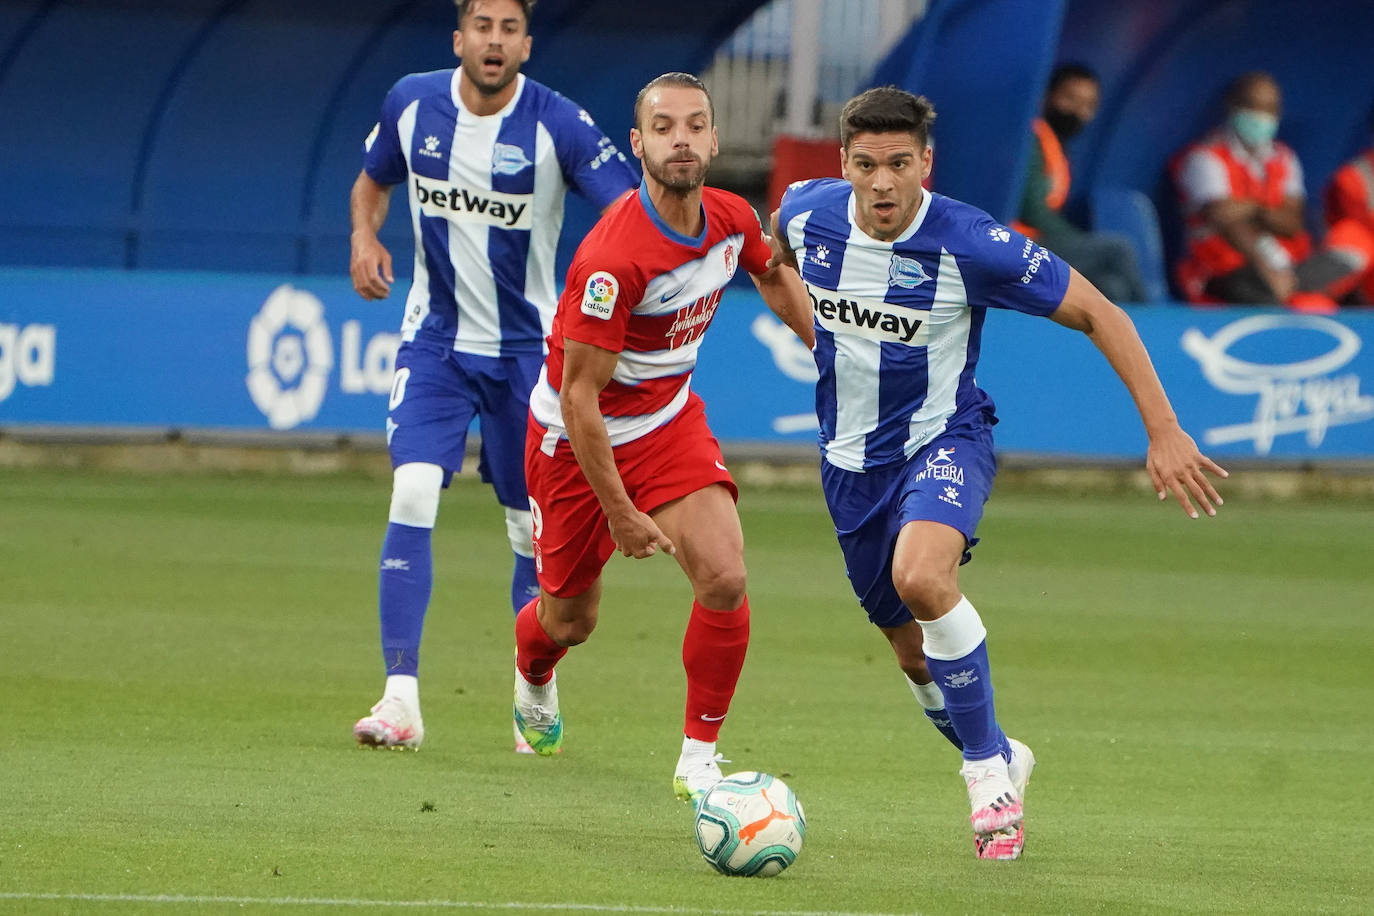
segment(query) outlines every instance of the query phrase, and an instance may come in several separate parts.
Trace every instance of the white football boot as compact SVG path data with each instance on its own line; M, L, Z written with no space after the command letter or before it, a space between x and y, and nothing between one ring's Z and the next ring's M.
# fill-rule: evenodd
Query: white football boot
M399 697L386 696L373 706L369 715L357 721L353 728L353 734L359 746L418 750L424 739L424 727L418 707L414 707Z
M692 803L694 807L699 806L701 800L723 777L719 764L728 761L715 750L715 743L698 741L684 737L682 751L676 765L673 780L674 794L680 801Z
M1019 858L1024 848L1025 835L1024 818L1014 825L985 834L974 833L975 852L979 858L993 860L1013 860ZM1035 758L1029 747L1016 739L1008 738L1012 753L1008 768L1008 776L1024 809L1025 792L1035 765Z

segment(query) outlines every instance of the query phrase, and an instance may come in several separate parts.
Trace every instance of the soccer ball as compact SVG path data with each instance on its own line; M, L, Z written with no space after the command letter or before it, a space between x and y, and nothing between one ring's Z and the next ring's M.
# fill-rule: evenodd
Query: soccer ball
M741 876L775 876L794 862L802 847L806 829L802 806L793 792L781 779L765 773L746 771L727 776L702 798L695 822L696 840L705 860L720 873Z

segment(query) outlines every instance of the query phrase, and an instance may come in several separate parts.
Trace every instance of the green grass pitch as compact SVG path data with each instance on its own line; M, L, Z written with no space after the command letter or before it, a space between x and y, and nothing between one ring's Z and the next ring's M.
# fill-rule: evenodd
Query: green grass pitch
M696 854L688 810L671 796L683 691L679 646L691 594L671 559L611 560L597 633L559 666L567 745L558 759L519 757L510 752L511 655L507 551L500 511L486 488L461 478L443 500L436 537L436 583L421 665L427 744L418 754L355 749L349 727L378 696L382 673L376 639L376 568L388 497L386 481L363 477L135 476L5 470L0 483L0 913L366 912L389 900L408 912L575 913L1363 913L1373 911L1374 506L1367 502L1229 500L1220 519L1192 521L1148 495L1089 497L1001 489L993 495L963 587L988 623L1000 718L1040 759L1027 799L1027 852L1014 864L975 861L956 754L921 717L881 639L857 611L817 488L746 488L741 499L754 619L751 651L721 744L731 770L760 769L785 777L807 808L808 842L795 866L775 880L717 876Z

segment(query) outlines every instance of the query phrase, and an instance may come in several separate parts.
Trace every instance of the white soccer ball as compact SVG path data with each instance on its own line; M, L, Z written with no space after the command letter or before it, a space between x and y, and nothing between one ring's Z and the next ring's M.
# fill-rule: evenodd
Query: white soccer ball
M705 860L722 874L744 876L775 876L794 862L802 847L806 829L803 809L795 794L782 780L769 774L748 771L728 775L705 795L698 810L695 825L697 843Z

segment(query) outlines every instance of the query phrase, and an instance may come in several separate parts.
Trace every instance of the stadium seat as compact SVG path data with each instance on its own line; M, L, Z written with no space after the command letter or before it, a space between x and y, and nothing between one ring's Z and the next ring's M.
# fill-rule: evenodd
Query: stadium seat
M1091 200L1091 219L1094 230L1101 232L1113 232L1127 237L1134 244L1147 302L1158 303L1168 300L1167 271L1159 222L1154 204L1146 194L1136 189L1116 187L1102 187L1094 190Z

